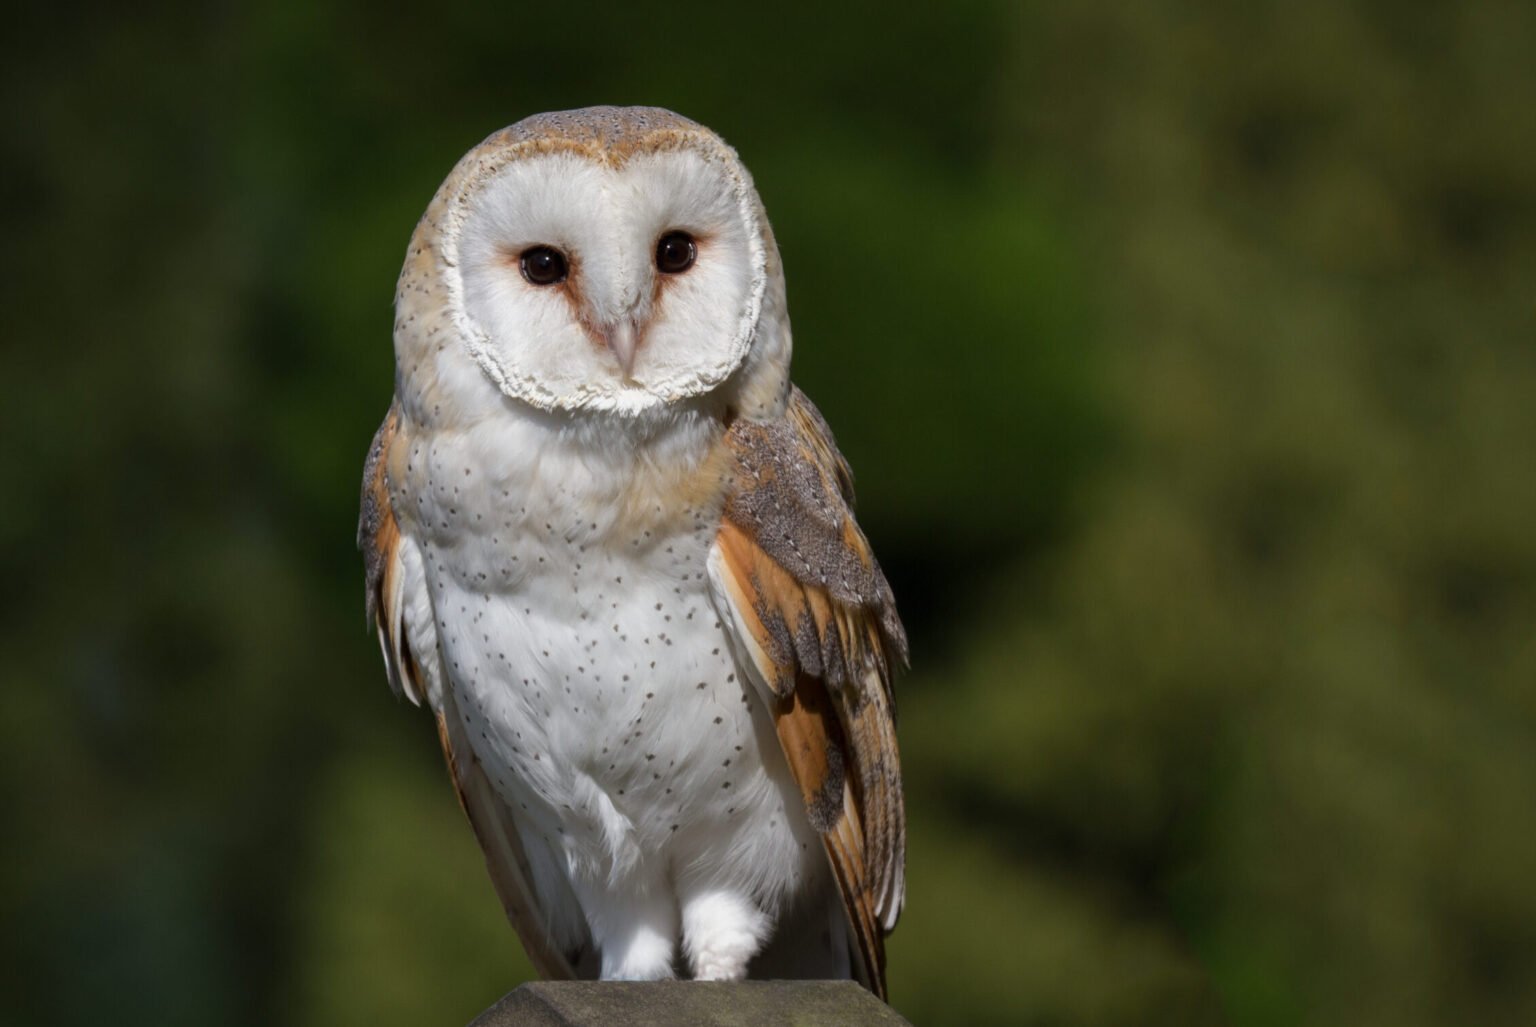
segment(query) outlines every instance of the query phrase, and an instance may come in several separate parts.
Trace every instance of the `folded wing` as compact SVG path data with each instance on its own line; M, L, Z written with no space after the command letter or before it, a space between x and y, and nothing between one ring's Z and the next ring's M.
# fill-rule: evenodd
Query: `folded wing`
M796 388L783 419L770 422L735 421L726 436L735 460L733 484L710 560L711 579L738 648L756 673L773 711L778 736L813 826L820 832L848 918L859 977L874 993L885 996L884 936L895 926L904 898L905 822L891 685L894 666L907 660L907 644L889 586L853 516L851 475L818 411Z

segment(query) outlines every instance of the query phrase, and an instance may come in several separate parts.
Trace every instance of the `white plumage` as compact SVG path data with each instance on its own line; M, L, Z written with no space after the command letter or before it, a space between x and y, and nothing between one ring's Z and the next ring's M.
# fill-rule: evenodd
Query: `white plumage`
M887 590L850 518L843 545L867 566L869 602L792 583L775 599L774 542L721 548L764 527L723 535L755 486L740 474L752 424L803 423L809 460L839 462L815 410L788 386L789 334L777 254L746 171L718 137L666 111L603 108L527 120L470 152L445 183L414 236L396 299L397 400L369 459L361 534L386 661L399 688L435 710L455 778L513 922L544 971L641 980L670 976L682 965L695 977L731 979L754 973L858 977L883 992L883 960L868 923L892 924L900 902L899 778L889 721L886 649L905 655ZM807 701L783 686L782 663L831 680L843 672L798 649L804 630L856 661L845 699ZM775 536L817 531L790 509ZM778 608L803 600L805 624L789 624ZM867 677L881 694L874 703L856 694ZM833 516L844 500L814 497ZM888 778L895 792L870 805ZM880 779L851 773L878 764Z

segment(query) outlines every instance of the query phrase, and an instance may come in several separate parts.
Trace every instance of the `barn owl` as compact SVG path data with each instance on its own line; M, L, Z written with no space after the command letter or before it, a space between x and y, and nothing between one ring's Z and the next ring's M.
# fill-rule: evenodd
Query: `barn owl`
M460 160L438 191L412 236L395 298L396 395L366 460L359 542L365 554L368 604L393 689L433 712L452 778L507 914L537 970L547 977L657 978L852 977L885 996L884 940L904 903L905 822L890 680L908 648L888 584L853 518L851 476L820 413L789 380L791 340L779 253L751 179L734 151L710 130L661 108L597 108L534 116L493 135Z

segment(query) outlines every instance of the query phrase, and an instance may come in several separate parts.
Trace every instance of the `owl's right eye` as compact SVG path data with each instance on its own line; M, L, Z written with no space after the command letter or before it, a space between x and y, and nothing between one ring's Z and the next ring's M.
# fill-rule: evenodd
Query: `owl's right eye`
M557 250L548 246L536 246L523 251L520 257L520 269L525 280L536 286L544 286L557 284L565 280L568 272L566 258Z

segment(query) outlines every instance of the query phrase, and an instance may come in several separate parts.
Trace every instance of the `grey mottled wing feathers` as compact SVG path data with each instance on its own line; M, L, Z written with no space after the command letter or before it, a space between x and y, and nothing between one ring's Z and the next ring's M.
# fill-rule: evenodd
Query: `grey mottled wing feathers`
M863 981L884 996L884 935L895 925L904 897L905 824L891 682L894 665L907 662L907 643L887 582L852 514L852 478L821 415L803 394L794 389L785 418L771 422L735 421L726 436L736 464L717 544L717 581L729 606L736 635L772 693L778 735L814 826L820 831L847 911Z

